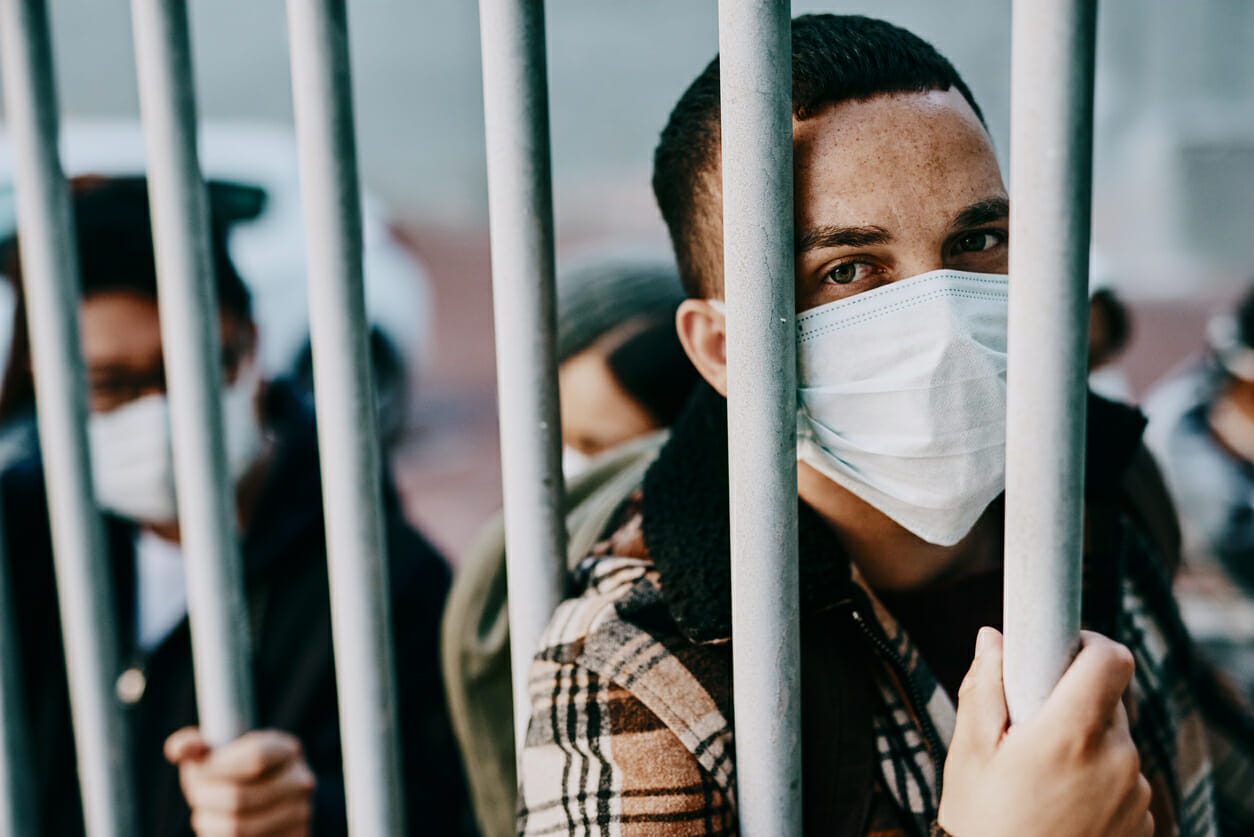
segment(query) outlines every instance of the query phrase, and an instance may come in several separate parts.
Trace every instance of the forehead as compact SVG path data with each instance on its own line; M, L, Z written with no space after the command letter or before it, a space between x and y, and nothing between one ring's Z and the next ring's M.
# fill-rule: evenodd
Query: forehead
M615 378L607 362L607 348L600 342L570 358L559 366L560 406L563 438L590 453L648 432L654 428L655 422Z
M913 221L926 223L928 215L949 213L1006 191L989 137L972 109L956 90L881 95L866 101L847 101L825 107L808 119L794 122L794 190L798 228L817 223L896 225Z
M89 295L82 300L79 309L80 338L83 355L88 365L104 363L145 362L160 355L161 341L158 308L155 300L134 293L109 291Z

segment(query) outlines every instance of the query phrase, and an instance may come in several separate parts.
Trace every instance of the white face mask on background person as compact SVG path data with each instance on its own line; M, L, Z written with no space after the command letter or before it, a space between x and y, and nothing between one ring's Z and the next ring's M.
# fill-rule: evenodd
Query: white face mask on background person
M798 316L798 457L927 542L949 547L968 534L985 509L1004 490L1006 389L1007 276L942 270L915 276L805 311Z
M585 473L590 467L593 457L586 454L570 446L563 446L562 455L562 469L565 480L569 481Z
M163 394L151 394L137 399L107 412L90 414L88 424L92 472L97 503L104 509L124 518L151 523L170 523L177 519L168 404Z
M90 414L88 424L93 479L97 501L102 508L123 518L151 524L171 523L178 520L169 407L165 394L152 394L135 400L108 412ZM259 371L251 364L240 370L235 383L223 390L222 405L228 471L234 484L241 478L258 456L264 442L253 404L260 384Z
M235 383L224 388L222 409L225 437L227 465L233 483L237 483L257 459L263 446L263 437L257 414L256 401L261 385L261 369L254 360L242 364L237 373Z

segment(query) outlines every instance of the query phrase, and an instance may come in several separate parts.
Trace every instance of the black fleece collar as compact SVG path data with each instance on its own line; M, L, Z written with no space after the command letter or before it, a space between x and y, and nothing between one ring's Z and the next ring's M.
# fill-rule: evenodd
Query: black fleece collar
M671 437L645 476L643 496L643 536L651 559L656 568L667 610L682 634L693 643L727 642L731 634L731 607L726 400L705 383L700 384L672 429ZM1085 498L1091 503L1109 503L1120 497L1120 480L1138 448L1146 420L1138 410L1090 394ZM799 500L799 568L802 618L822 611L849 597L853 590L849 559L832 530L813 509Z
M321 542L324 527L322 486L314 414L288 382L281 380L267 384L262 407L267 432L277 440L274 458L259 492L250 524L241 544L246 574L251 580L269 571L297 544L313 536Z

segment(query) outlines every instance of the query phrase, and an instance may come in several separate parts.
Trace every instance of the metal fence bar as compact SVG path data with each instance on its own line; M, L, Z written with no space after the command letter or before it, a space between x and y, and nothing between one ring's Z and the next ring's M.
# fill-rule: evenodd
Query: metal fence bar
M381 478L362 274L362 216L354 134L346 0L288 0L288 12L293 88L308 261L312 353L327 534L334 648L350 834L385 835L404 834L404 812L399 753L390 606L382 510Z
M542 0L480 0L480 14L498 389L514 696L516 752L521 754L529 717L528 677L531 660L550 617L562 597L566 547L560 455L561 444L555 346L555 301L552 196L544 12Z
M253 726L253 695L247 612L244 599L241 560L236 534L234 486L226 462L221 403L223 373L213 264L209 243L210 221L206 191L197 157L195 103L186 0L133 0L132 11L140 98L148 162L148 183L159 290L159 309L176 475L180 532L186 567L189 621L194 651L194 670L200 727L211 746L224 745Z
M1088 300L1087 277L1090 224L1092 128L1096 0L1016 0L1013 7L1012 60L1010 264L1005 573L1005 689L1012 722L1028 718L1046 698L1078 649L1085 453Z
M719 11L724 238L731 533L733 658L739 830L747 836L801 833L800 647L797 556L796 405L790 4L776 0L720 0Z
M57 154L58 116L47 11L43 0L0 0L0 53L8 120L19 164L16 174L18 222L40 433L80 788L88 837L130 837L135 833L132 789L122 717L113 689L119 665L111 583L102 524L94 502L86 433L86 383L78 337L79 271L69 194Z
M8 570L8 557L2 519L0 519L0 837L23 837L40 833L29 768L30 758L24 690L21 675L21 641L17 632L12 593Z

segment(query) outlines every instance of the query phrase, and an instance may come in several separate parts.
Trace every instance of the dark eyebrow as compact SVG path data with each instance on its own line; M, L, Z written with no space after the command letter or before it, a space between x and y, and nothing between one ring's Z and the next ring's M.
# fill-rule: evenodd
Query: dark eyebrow
M94 382L102 380L108 381L119 380L128 381L137 378L149 379L164 378L164 364L160 362L145 369L137 369L129 364L114 362L109 362L97 365L86 363L86 370L89 381Z
M1008 217L1009 211L1009 202L1006 198L998 197L971 204L956 215L950 226L954 230L969 228L1002 221Z
M888 231L877 225L850 227L822 226L809 229L797 238L795 250L798 255L817 249L839 247L864 247L885 244L893 238Z
M86 370L89 376L113 376L122 377L133 374L134 370L130 367L123 364L115 363L109 363L94 365L89 362L86 365Z

